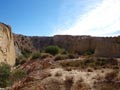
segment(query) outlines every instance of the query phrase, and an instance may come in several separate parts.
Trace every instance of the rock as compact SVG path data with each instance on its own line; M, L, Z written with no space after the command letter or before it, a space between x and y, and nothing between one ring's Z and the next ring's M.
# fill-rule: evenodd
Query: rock
M79 36L63 35L56 35L52 37L42 37L36 36L30 37L28 36L24 36L24 40L18 38L22 37L23 36L18 36L16 39L16 40L18 43L18 45L22 45L19 47L21 51L23 47L24 48L28 48L27 49L31 47L32 47L36 50L40 51L44 51L45 48L50 45L56 45L64 49L70 53L85 54L86 52L90 52L95 53L92 55L99 57L120 57L120 36L116 37L99 37L83 36ZM27 43L20 44L24 41L28 42ZM24 46L28 43L30 43L26 46Z
M19 58L19 56L24 56L23 53L24 52L29 52L27 53L31 52L30 53L34 51L34 48L32 43L30 37L22 35L16 34L14 34L14 41L16 54L16 57Z
M102 42L98 44L95 50L95 54L93 55L97 56L106 57L112 57L110 58L115 57L120 57L120 44L114 43L104 42Z
M10 65L14 65L15 63L15 57L16 59L15 52L14 41L12 32L11 31L11 27L2 23L0 23L0 62L4 62Z

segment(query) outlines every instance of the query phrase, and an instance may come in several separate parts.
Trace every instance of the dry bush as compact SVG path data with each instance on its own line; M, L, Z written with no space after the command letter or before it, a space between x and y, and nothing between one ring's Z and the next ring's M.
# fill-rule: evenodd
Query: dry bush
M106 81L108 82L104 81L102 82L98 82L94 85L94 89L97 90L120 90L120 82L111 81L111 82Z
M68 58L71 59L73 59L77 57L73 54L68 54Z
M55 73L56 78L57 77L62 76L62 72L60 71L59 71Z
M92 68L88 68L87 71L89 72L93 72L93 69Z
M39 52L34 52L32 55L31 59L36 59L41 57L41 53Z
M109 59L97 58L87 58L84 60L78 60L68 61L60 62L60 65L63 67L73 67L86 68L90 67L91 68L100 69L104 67L105 68L109 68L107 67L112 68L118 65L118 61L114 59L111 59L107 58Z
M64 84L65 86L65 90L71 90L71 88L74 82L73 81L73 76L66 76L64 83L66 84Z
M78 80L74 85L73 84L72 90L91 90L89 85L85 83Z
M62 84L62 83L59 79L55 78L50 78L52 77L44 79L41 83L44 89L47 90L63 90L62 87L63 89Z
M51 54L47 53L41 53L41 59L44 59L49 57L52 58L53 56Z
M105 80L110 81L114 80L117 76L118 74L118 72L117 71L113 71L111 72L106 74L105 76Z
M58 54L57 56L56 54L54 61L55 59L55 61L68 59L68 57L69 56L65 55Z

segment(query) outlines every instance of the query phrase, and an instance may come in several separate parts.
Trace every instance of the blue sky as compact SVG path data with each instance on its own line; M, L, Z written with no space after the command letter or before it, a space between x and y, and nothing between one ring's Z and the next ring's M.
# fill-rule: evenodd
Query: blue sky
M81 35L103 36L112 36L119 35L120 33L120 0L0 0L0 22L3 22L7 24L11 25L13 33L22 34L31 36L49 36L59 34Z

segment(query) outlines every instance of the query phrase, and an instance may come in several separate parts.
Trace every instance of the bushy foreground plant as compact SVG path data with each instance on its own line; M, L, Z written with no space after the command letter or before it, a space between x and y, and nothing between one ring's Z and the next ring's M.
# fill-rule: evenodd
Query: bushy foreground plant
M59 53L60 52L60 48L57 46L48 46L45 50L46 53L51 53L49 54L55 55Z
M16 81L17 81L23 78L27 75L27 72L25 70L19 69L14 70L11 74L11 78L13 82Z
M11 74L10 70L11 70L10 66L8 64L2 63L0 65L0 87L4 88L5 87L10 85L9 77Z
M11 71L11 68L8 64L4 63L0 63L0 88L4 88L13 84L14 82L19 80L25 77L27 74L24 70L20 69L18 69Z

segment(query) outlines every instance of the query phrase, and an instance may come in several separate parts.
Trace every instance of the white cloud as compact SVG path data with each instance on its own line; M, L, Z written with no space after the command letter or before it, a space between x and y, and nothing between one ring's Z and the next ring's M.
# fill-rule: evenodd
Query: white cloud
M67 27L63 26L65 27L57 28L55 33L53 34L62 34L79 35L85 35L102 36L109 36L110 33L114 33L115 32L120 31L120 0L102 0L102 2L96 5L97 6L87 12L81 15L76 15L76 17L77 17L75 22L73 22L71 26ZM81 17L78 17L79 16Z

